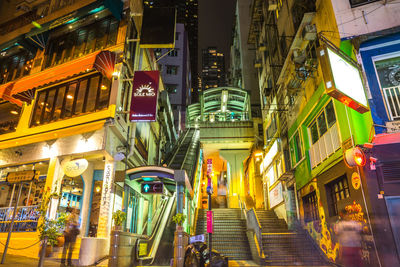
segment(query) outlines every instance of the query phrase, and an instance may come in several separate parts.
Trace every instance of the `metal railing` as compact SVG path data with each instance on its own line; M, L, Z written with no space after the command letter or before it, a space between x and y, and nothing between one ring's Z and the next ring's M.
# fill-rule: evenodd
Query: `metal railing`
M39 218L40 217L39 206L18 206L17 211L14 223L13 232L29 232L36 231ZM12 215L15 207L5 207L0 209L0 232L8 232L11 223Z

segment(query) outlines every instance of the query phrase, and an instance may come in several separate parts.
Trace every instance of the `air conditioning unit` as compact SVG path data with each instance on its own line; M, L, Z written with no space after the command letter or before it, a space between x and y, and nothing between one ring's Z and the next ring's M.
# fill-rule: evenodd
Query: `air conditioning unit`
M295 63L300 64L302 65L305 61L306 59L306 55L305 51L300 49L297 49L293 51L293 53L292 58Z
M310 25L305 25L303 29L302 35L304 40L312 41L316 40L317 36L317 32L316 25L314 24L308 24Z
M273 11L277 9L278 7L278 5L277 0L269 0L268 3L268 9L269 11Z

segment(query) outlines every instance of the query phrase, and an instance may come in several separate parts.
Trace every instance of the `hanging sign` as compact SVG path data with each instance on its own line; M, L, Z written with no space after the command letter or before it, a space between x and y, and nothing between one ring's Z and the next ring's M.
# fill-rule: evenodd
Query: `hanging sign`
M338 100L347 106L361 113L369 111L367 99L365 93L361 70L357 64L344 56L341 52L333 50L332 48L326 45L323 45L317 49L318 58L321 64L327 94Z
M13 183L26 182L31 181L35 179L38 179L39 175L39 171L33 170L25 170L27 171L22 171L10 172L7 174L6 181L9 183Z
M358 190L360 188L361 184L361 180L359 175L358 172L353 172L351 179L352 185L354 189Z
M75 160L71 160L64 163L63 161L62 163L62 167L65 174L66 175L70 177L76 177L80 175L87 169L88 165L88 161L85 159L77 159Z
M133 90L131 102L130 117L130 121L135 122L156 121L157 111L158 94L159 76L159 71L136 71L134 75L133 84Z
M211 210L207 211L207 233L213 233L213 211L209 211Z

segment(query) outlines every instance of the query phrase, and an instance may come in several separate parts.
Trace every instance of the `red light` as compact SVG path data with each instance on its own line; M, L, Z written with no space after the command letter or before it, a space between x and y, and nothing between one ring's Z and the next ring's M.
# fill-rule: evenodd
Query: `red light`
M346 164L350 167L359 166L361 167L365 165L366 163L366 158L364 153L359 147L355 147L347 150L344 155Z
M354 160L357 165L360 166L360 167L365 165L366 161L366 159L364 153L360 150L356 150L354 153Z

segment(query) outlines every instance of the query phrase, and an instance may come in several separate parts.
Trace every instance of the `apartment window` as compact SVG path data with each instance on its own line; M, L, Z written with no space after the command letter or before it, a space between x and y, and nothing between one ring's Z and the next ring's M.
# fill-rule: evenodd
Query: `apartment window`
M0 57L0 84L6 83L29 74L32 67L33 61L33 55L29 52L25 50L20 50L13 53L11 51L10 56Z
M178 91L177 90L178 85L176 84L165 84L165 87L168 93L170 94L174 94Z
M350 0L351 7L355 7L367 4L378 1L379 0Z
M173 57L177 57L178 55L178 49L175 49L171 50L168 54L168 56Z
M178 66L170 65L166 65L166 70L167 74L173 75L177 75L178 73Z
M7 101L6 101L0 103L0 134L10 133L15 131L18 124L21 112L21 107L18 106Z
M70 60L116 44L118 29L118 21L112 17L110 17L96 22L92 24L78 29L74 31L51 39L46 54L45 67L49 67L64 63Z
M180 34L180 32L176 32L175 36L176 40L179 40Z
M290 149L291 155L292 167L296 165L304 156L304 153L303 149L301 136L299 131L297 131L291 139L290 142Z
M276 117L274 113L271 118L271 122L266 131L266 141L269 142L270 142L275 135L277 131L277 126Z
M337 205L339 201L350 197L349 188L347 179L346 175L344 175L340 177L329 183L325 185L328 200L329 212L330 216L334 216L338 215L338 205Z
M389 114L388 114L392 121L393 120L400 119L400 56L398 53L396 56L379 60L374 62L385 103Z
M89 76L40 91L37 94L31 125L31 126L35 126L53 122L58 120L65 119L104 109L108 107L109 96L111 87L111 82L106 78L98 74Z
M311 136L312 144L314 144L335 124L336 120L336 118L332 101L330 101L323 110L311 123L309 128Z
M316 193L317 192L313 191L302 198L303 202L304 212L304 221L307 222L318 220L319 220L318 203Z

